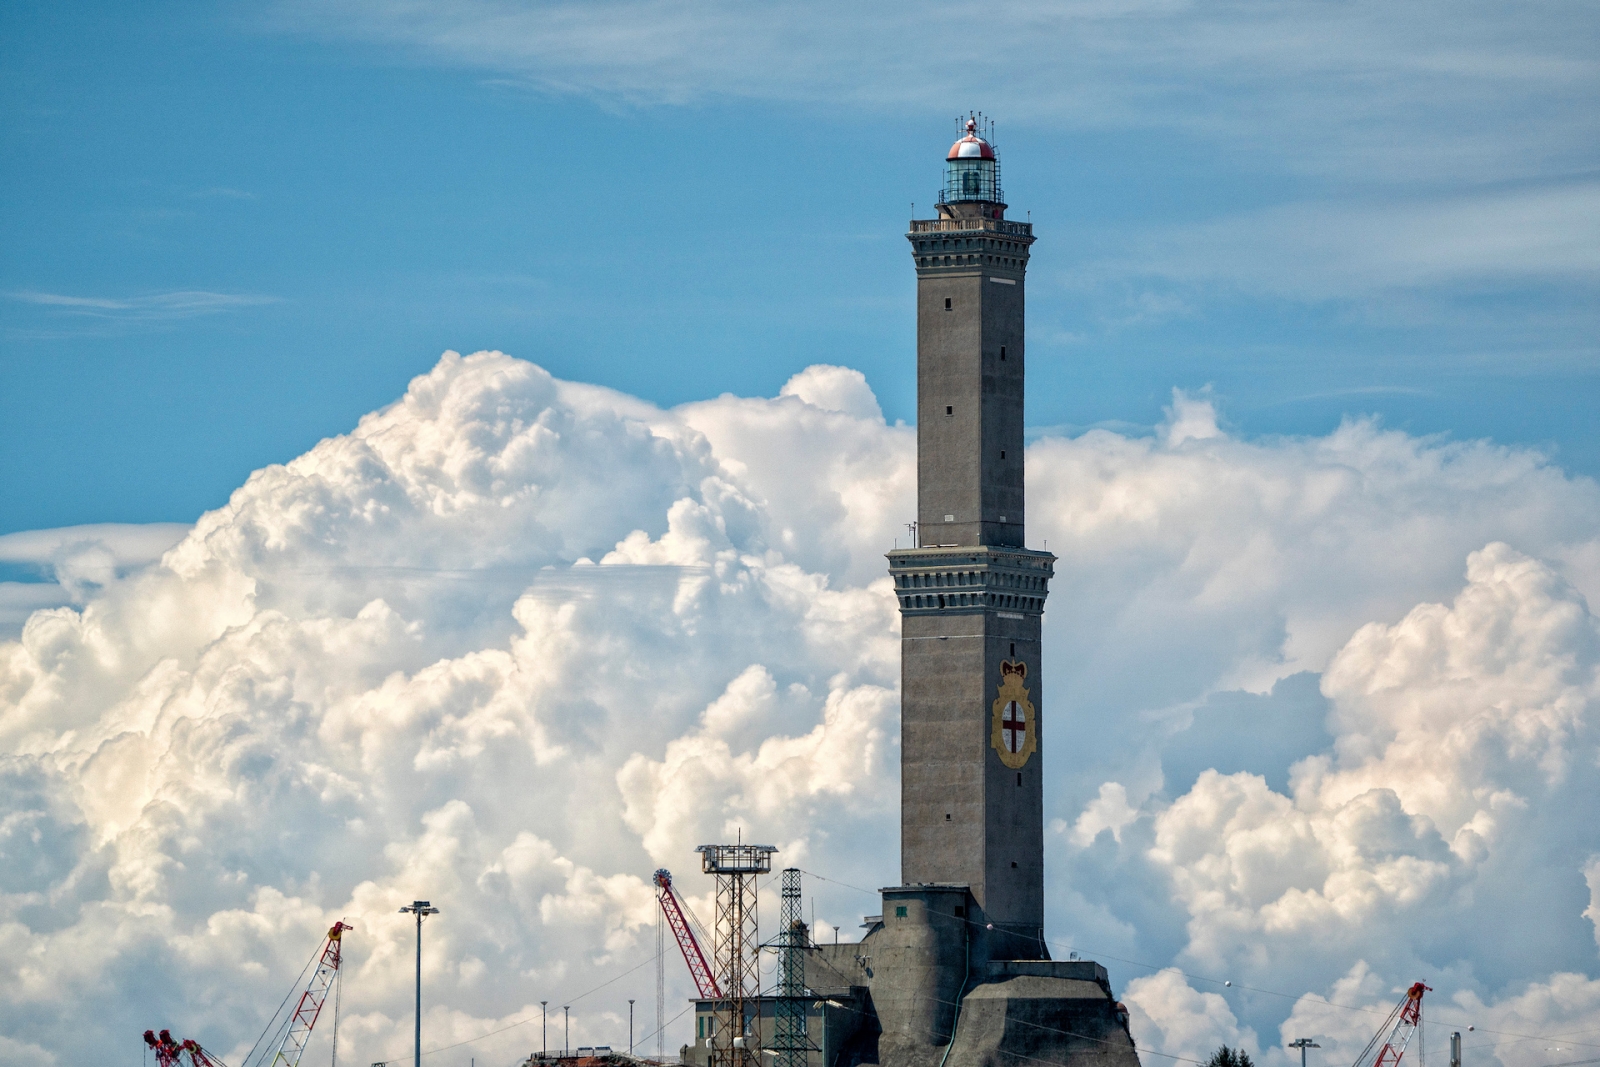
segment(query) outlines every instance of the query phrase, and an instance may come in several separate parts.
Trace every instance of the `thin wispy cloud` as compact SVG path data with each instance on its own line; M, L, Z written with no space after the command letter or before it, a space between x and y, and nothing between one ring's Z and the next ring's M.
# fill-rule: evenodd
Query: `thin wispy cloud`
M436 62L482 69L546 90L646 106L732 98L795 102L897 113L943 111L975 101L1010 121L1053 128L1175 128L1202 139L1241 146L1289 171L1401 182L1512 179L1592 167L1600 139L1600 32L1586 4L1558 3L1531 8L1506 2L1320 5L1288 3L1197 5L1156 0L1118 4L1021 0L983 5L949 2L911 5L777 4L624 2L507 4L496 0L446 0L399 5L362 0L331 4L286 0L274 9L272 27L324 37L366 39Z
M273 31L370 43L421 62L481 70L492 80L627 108L739 101L815 107L820 117L850 111L917 121L978 105L1027 135L1088 144L1107 134L1161 145L1152 157L1171 167L1202 154L1212 171L1195 179L1207 192L1165 219L1083 226L1072 273L1051 281L1108 296L1091 317L1097 335L1152 328L1235 298L1302 305L1332 303L1383 326L1458 324L1486 313L1471 306L1486 293L1547 292L1571 327L1543 326L1562 337L1590 337L1600 255L1600 25L1587 5L1559 2L1531 8L1498 0L1397 5L1358 0L1337 5L1003 0L982 7L946 0L916 5L677 3L636 0L597 3L424 0L401 5L353 0L328 5L282 0L270 16ZM1066 175L1035 175L1032 195L1059 193ZM1579 362L1593 358L1593 347L1580 339L1560 346L1580 348Z
M1360 296L1384 289L1453 285L1482 286L1593 281L1600 276L1600 183L1591 181L1459 195L1439 195L1376 202L1322 201L1294 203L1141 234L1118 230L1119 258L1086 267L1087 272L1143 273L1185 282L1222 282L1260 293L1316 300Z
M192 191L188 194L191 198L199 199L258 200L257 195L251 191L227 187L213 187Z
M278 302L279 298L267 295L222 293L200 290L183 290L127 297L80 296L28 290L7 293L12 300L49 309L61 314L130 322L156 322L222 313Z

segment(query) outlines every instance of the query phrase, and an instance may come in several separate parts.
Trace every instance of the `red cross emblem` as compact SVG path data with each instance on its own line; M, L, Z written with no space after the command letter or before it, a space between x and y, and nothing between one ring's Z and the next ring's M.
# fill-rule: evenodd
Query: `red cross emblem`
M1006 746L1011 753L1018 753L1022 749L1026 739L1026 718L1023 710L1016 700L1007 702L1003 710L1001 726Z
M1028 668L1023 661L1007 661L1001 662L1001 680L996 698L990 706L991 723L989 743L1006 767L1020 769L1038 748L1036 712L1024 684Z

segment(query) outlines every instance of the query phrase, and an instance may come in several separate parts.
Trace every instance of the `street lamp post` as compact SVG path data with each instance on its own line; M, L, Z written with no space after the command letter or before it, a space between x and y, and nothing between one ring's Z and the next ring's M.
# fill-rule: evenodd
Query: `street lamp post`
M547 1053L548 1049L547 1026L547 1007L548 1001L541 1000L541 1055Z
M1306 1067L1307 1048L1320 1048L1321 1046L1307 1038L1302 1037L1293 1042L1288 1045L1289 1048L1298 1048L1301 1053L1302 1067Z
M635 1000L630 997L629 1002L629 1052L630 1058L633 1054L634 1048L634 1008Z
M416 1006L415 1027L415 1067L421 1067L420 1053L422 960L421 937L422 924L425 916L439 914L439 909L432 907L429 901L417 900L412 905L399 908L400 913L415 913L417 927L416 942L416 987L415 1002Z
M570 1006L563 1006L564 1020L564 1056L570 1056L570 1015L569 1017Z

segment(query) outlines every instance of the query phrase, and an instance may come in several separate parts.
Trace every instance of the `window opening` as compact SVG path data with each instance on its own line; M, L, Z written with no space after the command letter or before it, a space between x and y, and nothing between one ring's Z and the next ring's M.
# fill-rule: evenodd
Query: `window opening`
M1006 346L1001 345L1000 350L1000 360L1003 361L1006 359Z
M952 299L947 297L944 302L944 306L946 310L952 309Z
M1017 785L1019 788L1022 784L1022 775L1020 771L1016 774Z
M907 917L907 906L896 906L895 911L895 917L899 918L903 918Z
M1006 450L1001 450L1000 457L1003 461L1006 457Z
M953 406L947 406L946 411L947 416L953 415Z

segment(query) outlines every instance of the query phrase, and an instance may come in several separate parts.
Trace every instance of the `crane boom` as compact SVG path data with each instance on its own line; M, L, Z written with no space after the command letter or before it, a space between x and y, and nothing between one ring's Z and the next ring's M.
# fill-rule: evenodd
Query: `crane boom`
M702 998L721 999L722 993L713 976L705 955L691 928L686 912L673 888L670 872L663 868L654 872L653 880L657 888L657 898L663 914L671 928Z
M1397 1006L1392 1011L1358 1058L1354 1067L1397 1067L1412 1040L1422 1025L1422 995L1432 989L1419 980L1409 988Z
M297 1067L340 965L342 932L352 927L337 921L327 934L318 963L301 997L277 1050L267 1063L274 1067Z
M224 1067L218 1061L214 1059L195 1041L187 1038L182 1044L182 1049L189 1054L192 1067Z

